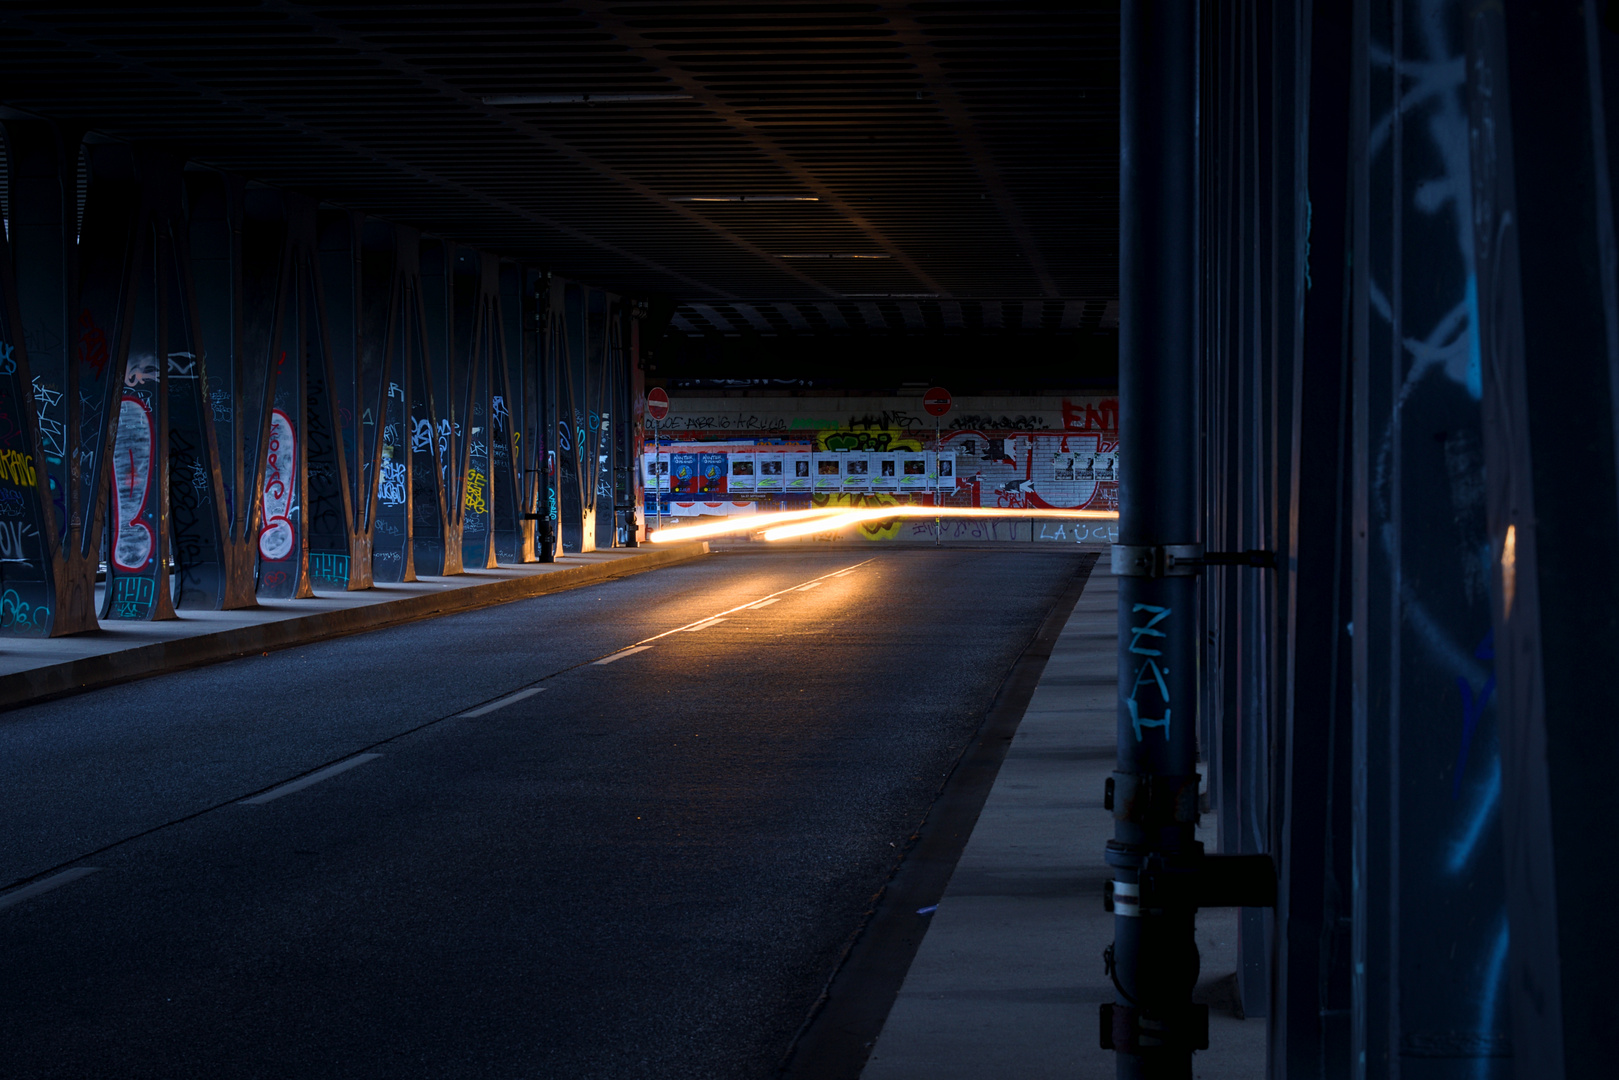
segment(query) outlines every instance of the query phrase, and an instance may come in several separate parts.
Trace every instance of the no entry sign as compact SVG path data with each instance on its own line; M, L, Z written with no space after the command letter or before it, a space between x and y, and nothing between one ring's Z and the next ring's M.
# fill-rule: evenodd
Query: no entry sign
M923 407L927 413L936 417L941 417L950 411L952 403L951 395L945 388L935 387L927 390L923 397Z
M653 388L646 394L646 411L652 420L661 421L668 413L670 406L670 400L664 388Z

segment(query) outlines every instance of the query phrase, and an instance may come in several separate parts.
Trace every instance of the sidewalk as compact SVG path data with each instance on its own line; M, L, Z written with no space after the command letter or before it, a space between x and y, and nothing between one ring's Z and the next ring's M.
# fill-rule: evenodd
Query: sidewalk
M690 560L708 553L708 543L696 542L568 555L558 562L506 566L447 577L424 577L414 583L384 584L356 592L318 590L314 600L262 600L256 608L233 611L183 610L178 620L157 622L101 621L101 632L48 639L0 638L0 710L41 700L170 671L441 615L524 599Z
M1103 910L1104 847L1112 832L1112 817L1102 806L1104 782L1114 766L1116 713L1117 586L1103 558L1096 567L1048 662L970 839L864 1070L862 1080L981 1080L992 1077L1110 1080L1116 1075L1114 1053L1099 1049L1098 1005L1114 996L1100 956L1113 937L1113 915ZM1202 1080L1252 1080L1265 1074L1265 1021L1239 1020L1223 1005L1230 995L1221 993L1235 969L1236 910L1210 910L1197 916L1203 975L1197 999L1210 1004L1210 1049L1194 1056L1194 1075ZM1214 850L1211 828L1200 838Z

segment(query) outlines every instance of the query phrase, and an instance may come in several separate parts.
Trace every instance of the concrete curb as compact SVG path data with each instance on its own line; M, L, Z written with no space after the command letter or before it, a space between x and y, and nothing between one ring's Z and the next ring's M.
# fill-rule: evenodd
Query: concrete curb
M609 580L695 559L709 553L708 542L693 542L652 549L636 555L544 573L334 611L325 611L81 658L0 676L0 711L164 673L444 615L479 609Z

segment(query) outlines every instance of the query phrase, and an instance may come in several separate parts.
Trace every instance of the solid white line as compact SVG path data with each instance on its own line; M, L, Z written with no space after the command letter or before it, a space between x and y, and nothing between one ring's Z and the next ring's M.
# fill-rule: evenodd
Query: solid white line
M748 606L749 610L757 609L774 604L780 601L780 597L774 597L757 602Z
M467 718L482 716L542 692L546 687L531 687L513 693L490 703L457 715Z
M820 586L824 582L816 580L818 581L813 581L799 587L798 591L805 591Z
M83 877L97 872L101 868L87 867L78 867L69 869L0 897L0 910L4 909L32 898Z
M593 662L596 665L605 665L628 656L651 648L653 646L643 645L630 647Z
M380 754L369 753L359 755L273 789L264 793L241 801L246 805L261 805L328 779L361 764L380 757Z

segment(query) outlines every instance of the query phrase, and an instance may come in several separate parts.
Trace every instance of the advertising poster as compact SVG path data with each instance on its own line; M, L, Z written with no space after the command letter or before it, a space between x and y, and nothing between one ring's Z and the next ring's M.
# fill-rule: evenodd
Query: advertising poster
M779 453L760 453L756 456L756 491L780 491L784 489L784 468L786 455Z
M938 489L946 494L954 491L956 487L955 465L956 461L956 451L946 451L936 454Z
M872 455L853 452L842 454L844 471L842 490L851 491L872 491Z
M899 454L891 452L871 455L872 491L894 491L899 489L898 469L899 465Z
M728 473L727 454L720 452L705 452L698 455L700 471L700 492L707 494L723 494L727 489Z
M1061 450L1053 455L1053 481L1058 482L1073 482L1079 478L1077 474L1079 470L1089 468L1091 463L1079 454L1068 450Z
M643 456L643 473L644 485L649 491L666 492L670 490L669 481L670 459L668 453L659 457Z
M669 464L673 493L693 494L700 494L699 466L698 455L691 453L671 453L665 456Z
M732 492L756 490L756 461L755 454L732 452L727 455L729 460L729 473L728 490Z
M899 489L913 492L930 491L932 487L932 478L928 467L930 455L923 452L902 452L896 455L898 459Z
M785 455L787 470L786 489L806 492L812 490L811 453L792 453Z
M834 453L813 453L811 457L813 476L813 489L817 491L840 490L842 486L842 454Z

